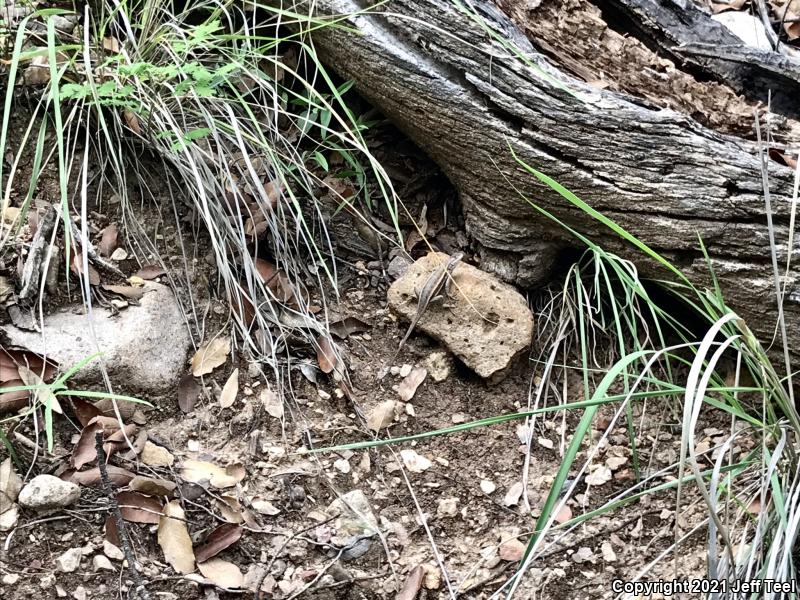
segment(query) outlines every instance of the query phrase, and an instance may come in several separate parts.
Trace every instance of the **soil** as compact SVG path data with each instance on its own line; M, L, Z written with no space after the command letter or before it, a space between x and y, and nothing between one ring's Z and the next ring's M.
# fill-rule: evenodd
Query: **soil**
M110 463L140 474L177 482L189 532L196 544L226 520L242 521L242 539L217 555L244 573L267 569L263 588L268 598L394 598L420 564L426 572L418 598L445 598L453 592L464 598L489 598L517 570L520 550L533 528L580 415L551 413L530 423L532 446L527 450L525 421L513 421L413 442L367 450L310 453L306 450L373 439L364 421L385 400L398 401L397 415L388 432L393 437L431 431L464 422L512 413L528 407L539 376L539 354L548 349L536 344L498 384L485 383L449 356L449 376L437 383L430 373L409 402L401 402L397 389L405 372L443 349L419 332L414 334L385 379L378 376L389 363L406 326L386 309L386 290L390 280L382 263L359 238L345 212L330 221L340 269L340 301L331 308L341 317L357 317L367 327L341 341L350 381L345 384L320 371L312 348L293 348L295 364L283 390L275 388L272 372L239 353L203 380L204 397L187 415L178 408L177 393L145 398L153 404L143 427L151 441L167 449L175 460L173 466L157 467L115 456ZM632 578L673 543L676 511L674 492L647 496L610 514L594 518L568 532L552 531L521 584L518 598L612 598L611 580ZM3 598L82 597L104 599L132 597L132 573L113 560L114 572L93 570L91 557L102 552L110 501L100 486L83 487L78 505L46 517L23 511L17 528L3 535L0 572L18 580L0 585ZM185 212L176 225L166 191L161 204L140 204L135 220L143 230L123 229L123 245L134 253L143 234L156 241L180 300L195 302L188 316L198 345L226 327L228 309L214 285L216 271L206 258L209 244ZM424 203L435 246L448 252L466 238L452 191L435 168L388 126L371 131L370 143L396 181L410 213L416 216ZM630 440L622 420L602 439L613 413L603 410L577 464L594 451L593 465L614 464L610 481L590 488L581 476L567 505L574 516L598 507L633 483ZM151 598L252 598L252 591L218 589L198 574L180 576L169 566L158 543L155 525L130 523L131 541ZM634 407L641 464L649 475L676 461L680 445L679 406L667 400ZM350 553L331 545L332 526L324 512L330 503L353 489L365 492L382 532ZM180 465L190 459L243 465L246 475L236 487L220 490L186 482ZM703 576L705 543L703 528L682 544L676 564L664 560L647 578ZM31 474L63 471L81 429L64 417L57 421L55 453L38 455ZM545 402L576 402L584 398L579 372L570 369ZM686 533L706 518L703 504L686 490L680 515L681 530ZM239 393L232 407L220 408L218 393L236 366L239 370ZM79 570L65 574L54 569L57 557L73 547L85 549ZM119 205L105 201L95 206L95 225L124 221ZM269 386L281 394L284 416L267 413L260 391ZM430 467L410 473L399 452L410 449L430 460ZM529 451L527 493L520 499L506 498L513 486L521 483ZM15 432L30 440L37 437L30 419L18 424ZM127 273L155 258L140 251L136 261L120 265ZM188 273L184 268L180 238L191 242ZM55 294L45 306L52 311L70 299ZM417 257L425 251L412 237L406 246ZM261 515L255 508L266 501L274 508ZM34 456L24 444L19 451L26 461ZM704 427L713 428L718 417L709 414Z

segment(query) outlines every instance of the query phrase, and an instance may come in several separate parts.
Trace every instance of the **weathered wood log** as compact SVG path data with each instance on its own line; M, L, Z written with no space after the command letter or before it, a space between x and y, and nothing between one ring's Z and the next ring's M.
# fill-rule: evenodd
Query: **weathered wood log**
M573 50L554 49L553 41L537 34L547 27L521 0L497 0L506 13L487 0L390 0L375 14L362 14L350 20L355 28L324 28L315 32L315 44L327 62L345 77L354 79L358 90L435 160L460 192L468 230L481 247L483 264L507 280L531 287L546 282L552 262L562 249L579 245L566 231L531 208L522 195L556 215L561 221L607 248L633 260L646 276L663 277L663 270L555 192L539 183L514 160L510 148L525 162L550 176L634 235L675 262L695 282L707 284L710 270L700 250L699 237L703 240L729 303L767 345L774 339L777 307L759 149L756 142L713 130L687 115L633 97L622 82L611 86L628 93L599 88L562 72L533 47L544 48L555 59ZM778 265L786 267L793 182L793 170L767 160ZM785 306L791 347L800 349L800 289L795 267L788 273ZM364 9L354 0L315 0L318 14L344 15ZM786 119L779 133L789 146L797 141L795 122ZM591 72L592 66L573 56L564 61L570 73ZM739 106L740 131L753 130L747 103ZM579 31L572 36L576 45L585 42ZM796 242L792 249L793 260L798 260ZM728 104L740 101L732 94Z

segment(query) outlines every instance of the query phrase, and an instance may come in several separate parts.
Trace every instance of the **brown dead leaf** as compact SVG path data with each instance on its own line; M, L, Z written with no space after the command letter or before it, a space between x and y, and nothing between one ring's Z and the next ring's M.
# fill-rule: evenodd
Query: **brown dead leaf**
M277 207L278 202L280 198L281 190L281 186L279 180L273 180L264 184L264 190L265 194L269 200L270 206L273 210Z
M164 496L171 497L177 488L177 484L171 481L165 479L142 476L135 476L129 481L128 485L131 490L146 494L153 496Z
M72 272L81 277L83 277L83 257L81 247L74 247L72 255ZM88 277L90 285L99 285L101 280L99 273L89 261L88 264Z
M415 567L409 574L401 590L394 599L397 600L413 600L417 597L422 585L424 574L424 570L421 565Z
M230 339L226 337L215 337L199 349L193 357L191 363L193 376L198 377L210 373L216 368L225 363L230 352Z
M561 508L556 514L554 518L555 522L562 524L568 521L572 518L572 511L568 504L564 504Z
M151 264L149 265L145 265L134 274L134 277L138 277L144 280L152 280L157 278L166 274L166 270L162 267L158 265Z
M728 2L712 2L712 11L716 14L730 10L741 10L742 8L748 0L731 0Z
M244 576L235 564L217 558L213 558L205 562L197 565L199 570L202 575L216 586L223 589L240 589L244 581Z
M376 433L392 424L395 415L396 401L392 400L387 400L380 403L369 412L367 419L367 424L368 428Z
M118 548L120 547L121 543L119 538L119 534L117 520L114 515L111 515L106 518L104 530L104 538L109 542Z
M178 401L178 405L181 411L188 414L192 412L202 392L202 388L191 373L188 373L181 378L179 383L177 393Z
M97 248L100 254L105 257L109 257L118 247L118 238L119 232L116 224L112 223L106 227L100 232L101 238L100 242L97 244Z
M278 268L271 262L261 258L254 258L254 265L261 279L263 284L271 289L275 292L277 283Z
M186 481L193 483L200 483L207 480L212 486L218 489L223 489L234 486L243 480L246 474L245 470L241 464L235 463L223 468L213 463L196 460L185 460L181 472L181 477Z
M768 152L768 156L773 160L778 163L788 167L792 169L796 169L798 164L797 158L790 155L780 150L774 148L770 148ZM800 25L800 22L797 24Z
M15 412L23 408L28 405L30 395L30 391L24 390L15 391L0 393L0 415ZM25 385L21 379L2 381L2 388L11 388Z
M135 133L138 135L142 135L142 130L139 118L134 112L128 109L123 109L122 116L124 124Z
M223 519L229 523L239 524L244 522L243 509L237 497L230 495L223 495L218 499L214 499L214 505L220 513Z
M317 353L317 360L321 371L327 374L331 373L335 368L337 364L336 347L330 338L325 336L321 336L316 339Z
M86 427L91 421L102 414L100 410L93 404L79 397L72 397L70 400L76 418L82 427Z
M78 441L73 449L70 462L72 467L77 470L83 466L92 462L97 459L96 443L95 438L97 432L103 431L102 425L97 422L97 418L93 418L83 429Z
M52 361L45 361L38 355L32 352L25 350L6 348L0 346L0 383L6 383L6 382L20 379L19 370L19 366L24 366L36 373L45 381L50 381L57 371L58 365Z
M158 542L164 554L166 560L178 574L189 574L195 570L195 559L191 540L184 519L184 512L178 500L172 500L164 508L164 513L158 521Z
M131 491L125 491L117 493L117 499L123 518L127 521L150 524L158 524L164 513L164 508L160 499L154 497Z
M398 393L401 399L406 402L410 401L414 396L419 386L425 379L427 375L427 369L419 367L415 367L403 380L398 386Z
M243 529L238 525L230 523L226 523L219 526L210 533L202 545L198 546L195 550L195 554L196 560L200 563L204 562L220 553L220 552L236 543L242 537Z
M103 39L103 49L112 53L117 54L120 52L120 42L114 37L110 36Z
M230 408L235 403L239 389L239 372L237 367L231 374L221 390L219 401L220 408Z

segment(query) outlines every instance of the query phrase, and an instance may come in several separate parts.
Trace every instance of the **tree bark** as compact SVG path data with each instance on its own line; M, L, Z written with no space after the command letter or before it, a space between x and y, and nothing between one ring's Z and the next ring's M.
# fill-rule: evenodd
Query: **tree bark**
M481 248L483 266L524 287L546 283L554 260L563 249L581 246L573 236L529 206L522 196L554 214L559 220L607 249L635 262L646 277L664 278L664 269L523 170L514 159L510 149L531 166L548 175L680 267L696 283L707 286L710 272L698 240L703 240L728 302L766 344L772 343L778 311L758 143L706 127L692 117L612 89L601 89L559 69L534 47L547 49L550 56L567 56L536 33L546 27L533 17L522 0L497 1L513 19L489 1L423 0L391 0L372 13L349 19L354 28L322 28L315 32L313 41L325 60L345 77L356 80L357 89L435 160L459 191L469 232ZM669 49L671 60L687 73L705 70L706 76L757 99L765 95L764 82L786 81L797 87L798 62L780 55L759 50L759 60L743 64L735 57L750 52L712 21L705 24L724 40L705 61L673 43L696 44L683 26L661 27L656 20L641 27L656 48ZM793 170L766 159L778 264L785 270L792 205ZM785 310L791 347L800 350L800 289L794 267L786 278ZM367 8L352 0L315 0L318 14L343 15ZM798 104L790 103L780 127L786 145L796 142L796 125L791 119ZM563 60L569 73L592 72L592 63L573 56ZM609 0L620 14L634 5L675 5L673 0L653 2ZM726 130L749 130L754 119L745 115ZM643 23L641 6L625 17ZM509 40L524 56L516 55L510 44L499 40ZM797 243L792 245L792 260L797 260ZM774 65L788 65L783 73Z

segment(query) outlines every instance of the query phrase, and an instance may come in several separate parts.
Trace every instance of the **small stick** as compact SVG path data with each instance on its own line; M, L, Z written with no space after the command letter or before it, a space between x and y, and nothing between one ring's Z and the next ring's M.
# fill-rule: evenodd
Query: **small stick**
M100 431L96 433L95 440L98 464L104 491L111 505L112 511L116 521L120 540L124 555L132 572L136 587L134 593L144 600L150 600L149 594L145 587L144 581L136 566L135 558L131 546L125 522L122 516L118 503L114 494L106 466L106 457L103 445L103 433Z

